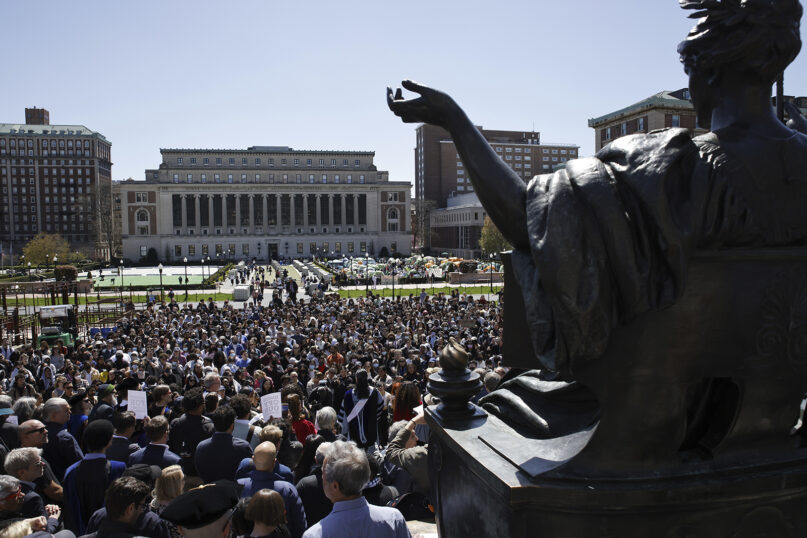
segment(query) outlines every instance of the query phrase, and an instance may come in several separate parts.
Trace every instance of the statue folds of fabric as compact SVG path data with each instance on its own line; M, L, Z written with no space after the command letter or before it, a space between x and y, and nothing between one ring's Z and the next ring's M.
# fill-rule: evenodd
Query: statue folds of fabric
M554 437L596 422L601 414L595 397L577 385L581 373L605 355L615 329L676 304L689 284L691 261L695 252L787 247L807 244L807 136L801 133L804 119L792 111L790 127L777 118L771 104L771 86L801 50L799 23L803 9L797 0L681 0L682 8L694 10L699 22L679 48L700 125L711 132L693 139L687 130L674 128L619 138L593 157L569 161L565 169L524 182L494 152L458 105L445 93L405 80L402 87L421 95L415 99L405 100L401 90L387 92L389 108L406 122L429 122L449 131L482 204L513 247L511 264L523 296L536 370L510 380L483 401L485 407L532 437ZM577 409L572 420L550 403L556 399ZM563 418L563 425L552 424L555 415Z

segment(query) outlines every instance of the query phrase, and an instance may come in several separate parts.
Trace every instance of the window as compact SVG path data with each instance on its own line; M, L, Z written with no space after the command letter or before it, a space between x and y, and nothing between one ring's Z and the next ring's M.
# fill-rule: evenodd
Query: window
M397 232L399 229L399 214L397 209L393 207L388 209L387 214L387 231L392 232Z
M260 166L261 164L261 159L259 158L255 158L255 164L256 166Z
M197 164L196 159L197 158L190 158L190 163L191 165L195 165Z
M136 212L136 220L138 223L147 222L149 221L149 215L147 211L142 209Z
M334 251L337 253L341 253L342 249L341 248L342 245L341 242L335 242Z
M140 256L143 257L147 256L147 250L148 252L147 246L143 245L141 245L140 248Z
M362 241L361 243L360 241L360 252L362 253L366 253L367 251L366 242Z
M356 159L354 162L355 167L360 167L361 163L360 159Z
M246 256L250 255L249 254L249 244L245 244L242 244L242 254Z
M193 244L189 245L188 246L188 255L191 256L195 256L196 248L197 247Z
M303 253L303 243L297 243L297 253L302 255Z
M644 131L645 128L644 123L644 117L640 117L642 118L638 118L637 123L637 130L640 131Z
M233 158L229 158L228 160L228 164L230 165L234 165L235 163L235 159Z
M335 159L331 159L331 165L332 167L336 167L337 165L337 160Z
M148 192L136 192L135 195L135 199L136 203L147 203L148 196Z
M680 115L676 114L673 114L671 120L672 124L670 125L673 127L680 127L680 119L681 119Z
M261 175L259 174L255 174L255 181L256 183L260 183L261 179Z
M312 165L312 159L307 159L306 162L306 166L311 167Z
M175 245L174 250L174 255L175 257L179 257L182 256L182 246L180 245Z
M294 166L297 167L300 165L300 159L296 158L294 160Z
M243 157L245 158L242 158L242 160L241 164L244 166L248 165L247 164L247 158Z
M325 184L327 183L327 174L323 174L322 177L322 183Z
M221 244L215 244L215 253L218 257L219 256L223 253L223 245Z
M173 182L175 183L179 183L179 175L177 174L173 174Z
M206 183L206 174L201 174L201 183Z
M220 183L221 179L221 178L220 174L214 174L214 183Z
M245 174L241 174L241 183L246 183L247 181L247 175Z
M227 183L233 183L233 176L232 174L228 174L227 177Z
M392 243L391 241L391 247L390 249L392 253L396 253L397 251L397 242L393 241Z
M359 178L359 182L360 184L364 184L365 182L365 177L364 175L360 175Z
M179 157L176 160L176 164L178 165L182 165L183 163L183 158Z
M348 174L347 177L347 182L348 184L352 184L352 175Z
M605 130L605 139L607 140L611 140L612 138L612 129L611 127L607 127Z
M203 165L209 165L209 158L203 158Z
M207 244L203 244L201 247L201 251L203 256L207 256L209 253L209 248Z
M231 256L235 255L236 251L235 244L229 244L228 247L228 254Z
M326 166L325 165L325 160L320 158L318 162L320 167Z
M340 175L336 174L335 176L334 174L334 183L340 183Z
M309 183L312 184L315 182L315 177L312 173L310 176L309 174Z
M216 158L215 161L216 165L221 166L222 164L222 158Z
M620 124L620 134L621 136L625 136L627 133L627 124L624 122ZM565 153L565 152L566 151L562 152Z
M187 174L187 179L186 177L187 183L193 183L193 175L191 174Z
M513 150L514 149L510 147L506 147L508 148L505 148L505 152L507 153L511 153Z

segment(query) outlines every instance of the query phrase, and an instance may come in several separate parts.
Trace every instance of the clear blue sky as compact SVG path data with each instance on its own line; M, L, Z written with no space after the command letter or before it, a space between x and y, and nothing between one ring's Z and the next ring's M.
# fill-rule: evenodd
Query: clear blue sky
M304 149L375 150L378 168L389 170L393 180L413 180L414 126L402 124L385 106L385 87L408 77L451 93L476 123L492 129L540 130L543 141L580 143L583 156L593 152L593 133L586 120L613 111L664 89L672 90L687 86L675 47L694 23L674 0L518 0L342 1L243 1L173 0L101 1L5 0L0 5L0 29L5 49L0 107L0 122L23 123L26 105L49 108L52 123L79 123L104 134L112 143L113 179L144 179L143 170L159 164L159 147L242 148L252 145L283 145ZM785 89L788 94L807 95L807 52L789 68Z

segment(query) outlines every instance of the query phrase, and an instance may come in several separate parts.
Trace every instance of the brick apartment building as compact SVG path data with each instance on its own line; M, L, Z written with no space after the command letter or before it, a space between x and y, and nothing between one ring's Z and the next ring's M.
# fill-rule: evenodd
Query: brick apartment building
M465 218L461 226L449 214L466 214L455 209L437 218L432 218L431 213L454 205L459 201L451 198L460 197L462 206L468 208L468 215L481 214L481 205L462 195L473 193L473 187L449 133L439 127L423 124L416 128L415 168L415 202L416 222L412 223L416 230L416 245L434 253L445 251L470 253L478 250L478 239L483 219ZM542 143L539 132L488 130L477 127L499 156L526 182L536 175L552 172L553 168L579 156L579 146L574 144L562 144Z
M71 249L78 250L91 257L107 258L109 253L100 236L102 230L93 224L99 222L99 213L111 207L111 144L103 135L82 125L50 125L49 111L39 108L25 108L25 124L1 123L0 128L0 240L4 252L15 257L22 253L23 246L40 232L59 234L69 242Z

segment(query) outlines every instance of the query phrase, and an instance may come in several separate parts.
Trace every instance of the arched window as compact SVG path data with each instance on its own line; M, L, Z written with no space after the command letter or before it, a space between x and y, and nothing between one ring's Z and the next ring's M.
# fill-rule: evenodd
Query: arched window
M397 208L389 208L387 212L387 231L391 232L395 232L399 231L399 214Z
M147 211L140 209L136 214L136 218L137 222L148 222L149 220L149 216Z
M136 212L135 218L136 222L136 231L137 235L150 235L150 216L148 211L144 209L141 209Z

